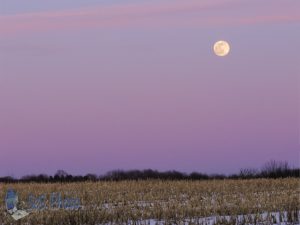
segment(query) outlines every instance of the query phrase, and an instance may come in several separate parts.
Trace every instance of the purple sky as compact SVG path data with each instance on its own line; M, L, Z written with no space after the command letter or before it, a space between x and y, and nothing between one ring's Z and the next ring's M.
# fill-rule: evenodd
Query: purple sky
M0 0L0 176L7 175L19 176L32 173L43 173L52 174L59 168L73 174L84 174L90 172L100 174L113 169L140 169L149 168L161 170L174 169L189 172L194 171L227 173L238 172L241 167L259 167L265 162L271 159L288 161L291 165L299 166L300 64L300 0L191 0L115 1L77 0L29 0L21 4L19 0ZM231 52L226 58L213 55L212 46L219 39L226 39L231 44Z

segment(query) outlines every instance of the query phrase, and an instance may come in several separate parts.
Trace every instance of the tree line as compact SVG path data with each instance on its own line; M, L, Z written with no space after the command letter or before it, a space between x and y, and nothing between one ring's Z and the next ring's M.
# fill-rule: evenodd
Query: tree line
M300 178L300 168L291 168L287 162L277 161L271 160L263 165L263 167L259 170L251 168L245 168L241 169L239 173L230 175L218 174L208 174L197 172L187 173L183 173L175 170L171 171L162 172L155 170L150 169L142 170L130 170L126 171L122 170L117 170L111 171L99 176L95 174L77 175L73 175L69 174L63 170L58 170L53 176L49 176L45 174L33 175L27 175L22 177L18 179L10 176L4 177L0 177L0 182L8 183L21 182L38 182L42 183L65 182L99 181L111 181L134 180L161 179L159 180L202 180L225 179L244 179L267 178L282 178L293 177Z

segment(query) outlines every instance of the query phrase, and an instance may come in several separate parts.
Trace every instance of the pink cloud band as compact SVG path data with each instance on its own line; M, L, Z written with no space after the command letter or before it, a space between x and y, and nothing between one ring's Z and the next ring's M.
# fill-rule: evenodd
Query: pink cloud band
M108 6L70 10L47 12L41 12L12 15L0 15L0 35L2 36L14 34L38 32L66 29L101 28L140 27L146 28L175 27L200 27L223 26L233 26L285 22L291 22L300 21L300 15L291 4L281 8L275 6L273 11L262 9L258 11L254 11L246 7L236 0L221 0L217 1L199 0L179 1L150 3L128 4L124 5ZM259 3L255 0L253 2Z

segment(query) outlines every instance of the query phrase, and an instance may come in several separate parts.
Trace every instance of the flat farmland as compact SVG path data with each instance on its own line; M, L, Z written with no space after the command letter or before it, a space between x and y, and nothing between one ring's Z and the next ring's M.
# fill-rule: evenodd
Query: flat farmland
M197 181L164 181L160 180L104 182L54 183L22 183L0 184L0 225L13 224L47 225L60 224L76 225L91 224L299 224L300 188L300 180L296 178L287 178L283 179L223 180ZM5 192L12 187L18 194L19 200L18 209L23 209L31 212L28 216L16 222L11 217L6 211L5 204ZM62 198L71 196L80 199L80 208L75 210L51 207L50 200L51 193L62 193ZM44 207L37 209L30 208L28 202L28 196L42 196L46 196Z

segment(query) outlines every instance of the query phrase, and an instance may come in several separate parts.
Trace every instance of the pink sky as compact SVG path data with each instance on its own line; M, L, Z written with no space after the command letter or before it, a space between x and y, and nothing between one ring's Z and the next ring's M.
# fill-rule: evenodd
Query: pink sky
M259 0L254 0L252 4L247 1L242 2L235 0L220 0L216 1L200 0L179 1L144 2L125 4L119 4L115 5L86 7L79 9L68 9L52 11L36 12L14 14L4 15L0 15L0 25L2 35L8 35L24 33L33 33L47 31L54 31L75 29L96 28L145 27L159 27L170 28L191 27L195 28L200 27L227 26L240 26L252 24L261 24L291 22L300 22L300 17L297 7L293 4L284 4L283 6L281 1L276 1L272 2L272 7L267 4L263 4L259 7L252 7L259 4ZM255 14L252 13L254 8ZM242 10L237 10L242 7Z
M114 169L140 169L149 168L161 170L174 169L189 172L194 171L227 173L238 172L241 167L259 167L269 159L284 160L295 166L299 166L299 85L299 50L300 31L299 2L294 0L239 1L235 0L201 1L171 1L164 0L150 2L144 1L119 1L105 5L98 3L77 7L66 4L52 3L51 9L30 9L8 3L7 10L14 13L0 13L0 175L13 175L18 176L30 173L45 173L52 174L59 168L75 174L92 172L99 174ZM212 44L219 39L226 39L231 45L231 52L227 57L219 58L212 53ZM73 4L79 4L81 0L76 0Z

